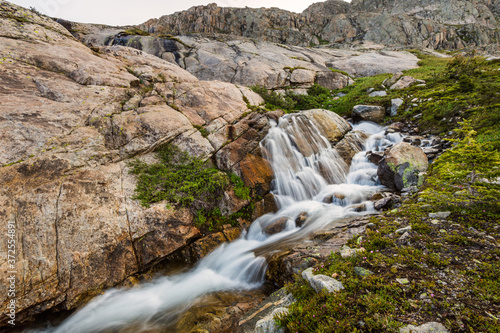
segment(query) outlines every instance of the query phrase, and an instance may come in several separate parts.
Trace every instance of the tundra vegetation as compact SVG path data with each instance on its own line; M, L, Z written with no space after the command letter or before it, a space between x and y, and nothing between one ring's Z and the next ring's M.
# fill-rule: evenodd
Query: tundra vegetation
M316 293L300 275L285 287L298 299L290 308L290 313L274 319L289 332L352 332L397 331L404 325L418 325L431 321L440 321L453 332L500 332L499 318L500 308L500 247L500 186L498 182L500 174L500 63L496 60L489 61L473 55L450 58L439 58L412 51L420 57L419 67L403 73L426 81L426 86L414 86L404 90L394 91L387 89L388 96L370 98L366 92L368 88L379 87L390 74L356 79L354 84L337 91L329 91L316 86L309 89L309 96L301 96L289 91L283 96L254 87L266 101L266 108L281 108L289 112L311 108L325 108L349 117L355 104L369 104L390 107L392 98L402 98L404 103L397 116L389 121L404 121L420 128L420 132L436 134L451 141L452 147L433 162L420 192L406 199L401 207L372 219L373 227L348 242L349 247L366 249L361 254L345 259L333 252L329 259L316 265L315 273L334 277L343 283L345 289L335 293ZM431 218L429 214L442 211L451 212L447 218ZM404 237L395 230L411 225L411 231ZM371 274L360 276L358 267L368 269Z

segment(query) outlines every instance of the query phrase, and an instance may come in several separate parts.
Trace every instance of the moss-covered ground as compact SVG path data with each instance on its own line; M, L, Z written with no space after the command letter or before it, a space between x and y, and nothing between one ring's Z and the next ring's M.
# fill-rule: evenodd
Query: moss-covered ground
M500 332L500 187L498 183L500 160L498 152L500 145L500 63L479 57L436 58L414 51L420 58L420 67L403 73L426 81L426 87L413 87L398 91L387 90L389 96L370 98L366 92L367 88L378 88L390 74L357 79L355 84L338 91L329 92L315 86L310 97L298 97L289 92L283 99L271 93L265 97L268 108L284 108L290 113L298 109L322 107L349 117L354 104L390 106L392 98L402 98L404 103L396 117L386 122L401 121L419 128L421 133L432 133L446 137L459 138L450 152L437 159L429 170L426 181L418 193L405 198L401 207L373 218L365 233L350 240L348 245L353 248L365 248L364 252L349 258L342 258L337 252L315 266L315 273L331 276L343 283L345 289L335 293L316 293L300 275L286 286L298 301L291 306L289 315L275 319L290 332L398 332L401 327L409 324L418 325L432 321L441 322L452 332ZM430 217L430 213L449 211L448 217ZM359 276L359 267L371 271L367 276ZM452 132L464 120L461 131ZM410 225L411 230L395 232ZM343 92L344 97L334 98Z

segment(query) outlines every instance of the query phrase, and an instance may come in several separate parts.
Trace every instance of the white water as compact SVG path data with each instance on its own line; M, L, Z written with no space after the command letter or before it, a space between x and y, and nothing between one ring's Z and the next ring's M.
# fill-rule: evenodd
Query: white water
M157 322L168 323L175 322L177 316L189 308L202 296L212 292L236 290L247 290L260 287L264 281L266 262L264 258L254 255L257 251L261 254L278 248L283 244L304 239L310 233L334 224L337 219L363 214L354 211L353 205L364 204L367 211L373 211L373 205L368 199L383 188L377 184L376 166L368 161L363 150L355 156L349 169L329 143L307 119L298 115L285 115L269 132L261 146L275 173L274 194L280 209L276 214L267 214L256 220L240 239L220 247L199 262L195 268L184 274L159 278L152 282L129 289L113 289L96 298L57 327L44 331L73 333L114 331L133 326L137 332ZM385 146L401 141L399 135L384 136L383 127L370 123L363 123L353 128L372 134L365 144L366 150L382 150ZM284 216L288 219L285 230L275 235L267 235L261 230ZM308 217L303 228L296 228L295 219L305 211ZM297 148L297 141L305 138L307 142L301 142L301 153ZM331 204L323 202L335 194Z

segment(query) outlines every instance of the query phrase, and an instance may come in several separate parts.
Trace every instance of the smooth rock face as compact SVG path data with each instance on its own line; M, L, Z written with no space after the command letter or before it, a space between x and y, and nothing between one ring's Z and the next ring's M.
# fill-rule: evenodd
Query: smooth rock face
M323 275L313 275L313 268L309 268L302 272L302 277L307 280L313 289L318 293L325 289L329 292L335 292L344 289L342 283L330 277Z
M418 185L419 179L419 173L427 170L428 165L428 161L427 157L421 148L413 146L405 142L401 142L385 152L384 159L380 162L377 173L382 184L392 189L400 191L404 188L414 185Z
M330 89L340 89L349 85L349 77L343 74L331 71L326 65L332 58L353 56L359 53L351 51L326 49L322 50L314 50L303 47L287 47L263 41L233 36L217 40L205 38L198 36L182 36L172 39L163 37L143 36L123 36L112 30L106 30L110 35L99 44L95 43L95 34L106 33L93 31L89 34L82 35L80 40L89 45L119 45L132 47L176 64L187 70L201 80L211 80L228 82L247 86L258 85L269 89L292 88L298 90L310 87L315 83Z
M0 7L0 154L0 220L16 224L17 262L19 292L17 296L17 321L52 308L72 309L107 288L115 286L134 274L147 270L176 251L193 243L203 236L193 222L193 213L187 209L173 209L160 202L146 209L133 199L136 180L129 172L128 162L135 157L150 162L155 160L154 149L163 144L171 142L194 155L210 159L218 149L219 167L240 174L245 182L265 196L270 174L255 175L242 171L240 164L253 152L249 160L253 170L267 170L259 151L259 142L270 126L268 116L251 112L246 103L262 103L261 97L246 88L239 88L229 83L201 81L177 65L135 49L119 46L101 47L97 53L84 46L55 21L3 1ZM7 300L6 284L0 285L0 307L5 308ZM4 280L10 269L4 260L0 265L0 280ZM234 201L233 207L221 201L221 209L233 210L241 208L241 202ZM235 231L224 230L217 241L230 239ZM199 247L198 255L202 256L211 246L209 241ZM0 253L3 259L7 253L7 244L0 241ZM209 135L205 138L194 125L200 125ZM0 233L7 233L7 223L1 223Z
M419 326L409 325L400 329L400 333L447 333L449 332L443 324L435 322L428 322L430 323L426 323Z
M353 116L361 120L368 121L372 121L378 123L382 122L384 118L385 114L385 112L384 108L379 106L363 105L356 105L353 109Z
M337 142L344 137L344 135L352 129L352 126L344 119L334 112L326 110L320 109L314 109L312 110L303 111L299 114L301 114L308 118L320 131L330 142Z

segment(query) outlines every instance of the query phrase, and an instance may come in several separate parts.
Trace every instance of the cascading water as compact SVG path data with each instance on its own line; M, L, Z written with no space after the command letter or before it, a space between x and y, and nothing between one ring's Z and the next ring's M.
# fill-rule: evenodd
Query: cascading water
M274 124L261 144L265 156L275 172L274 193L279 209L278 213L265 215L256 220L240 239L220 247L199 262L197 266L187 273L159 278L152 282L126 290L111 290L96 298L57 327L43 330L47 332L108 332L133 327L135 332L147 329L152 324L175 322L177 316L187 310L202 296L212 292L238 290L247 290L260 287L264 281L266 262L264 256L286 244L291 244L306 237L311 233L332 224L343 218L363 214L355 211L353 205L364 204L367 211L374 210L369 198L384 187L377 184L376 166L368 161L363 150L354 156L350 169L318 129L306 117L297 114L283 116L278 124ZM401 141L399 134L386 136L382 127L371 123L362 123L354 126L354 130L364 131L370 135L365 144L365 150L383 151L384 147ZM284 231L268 236L262 229L283 218L288 219ZM301 228L296 227L295 220L302 213L307 213L307 220Z

